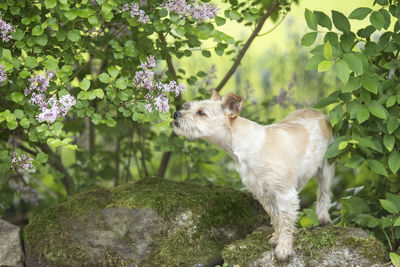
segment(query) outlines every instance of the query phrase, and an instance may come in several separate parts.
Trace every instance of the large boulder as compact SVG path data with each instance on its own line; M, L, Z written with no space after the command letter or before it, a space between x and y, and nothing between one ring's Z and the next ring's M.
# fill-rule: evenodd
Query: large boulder
M294 255L285 262L279 262L275 259L273 250L268 241L272 232L271 227L262 227L256 230L244 239L237 240L226 246L223 252L223 258L227 266L236 266L247 267L260 266L264 267L283 266L295 267L312 266L324 267L325 266L382 266L389 261L387 252L381 242L361 229L346 227L328 226L303 229L299 229L296 234L294 240Z
M37 214L23 230L26 255L26 266L193 266L213 266L221 260L221 253L225 245L245 236L262 224L266 223L267 217L262 208L249 194L228 188L202 186L159 179L147 178L131 184L122 185L110 190L99 189L76 195L59 205Z
M17 267L23 267L24 256L21 243L20 233L20 229L19 227L9 223L6 221L0 219L0 266Z

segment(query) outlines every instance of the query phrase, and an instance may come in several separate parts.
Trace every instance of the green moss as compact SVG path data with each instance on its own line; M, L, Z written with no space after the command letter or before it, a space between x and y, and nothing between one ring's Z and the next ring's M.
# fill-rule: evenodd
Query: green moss
M372 262L385 262L389 260L388 252L385 249L384 245L371 235L369 238L358 238L351 236L349 237L342 242L347 245L351 248L357 250L362 255L368 259Z
M355 229L335 226L322 227L299 229L294 237L294 249L296 254L301 255L307 266L313 266L321 260L321 256L325 256L330 253L331 249L337 247L346 246L359 253L364 256L372 262L384 262L387 257L387 253L384 248L383 244L373 237L363 238L354 237L351 232ZM230 266L236 265L243 266L247 266L259 258L265 252L272 249L268 243L272 229L268 229L258 230L249 235L244 239L236 241L224 248L223 255L224 261ZM285 263L280 264L275 261L276 266L285 265Z
M227 246L225 248L222 255L226 263L230 266L238 265L241 266L247 266L249 262L251 262L260 257L264 252L272 249L269 243L269 239L272 233L272 228L266 228L264 229L259 229L248 235L247 235L245 239L235 241Z
M214 226L231 225L237 226L241 228L245 227L244 231L254 222L258 223L263 220L266 220L266 216L258 216L264 212L260 205L256 204L250 195L233 189L221 187L205 187L192 184L152 178L154 179L144 179L132 184L128 184L120 186L112 190L113 202L108 207L118 206L132 208L151 208L156 210L161 217L168 220L174 217L183 211L190 210L196 215L201 216L200 226L208 229L210 225ZM249 209L249 205L253 207ZM200 215L207 214L207 216Z
M85 225L84 219L100 216L103 208L124 207L132 209L139 208L150 208L156 210L165 222L164 229L159 234L155 235L153 239L158 246L155 252L147 262L151 265L164 266L178 265L183 262L187 265L192 265L202 260L207 261L219 256L226 242L231 242L221 229L226 228L236 233L235 238L242 237L264 222L267 218L262 208L249 194L228 188L218 187L206 187L185 183L175 182L163 179L152 179L148 178L137 182L119 186L110 190L98 189L74 196L65 202L56 207L47 209L33 218L23 231L23 235L29 249L34 251L47 262L51 265L62 266L68 263L72 265L82 262L93 262L92 256L83 245L79 243L70 235L74 232L73 225ZM99 264L117 266L123 265L124 261L110 252ZM179 222L177 218L183 214L190 217ZM174 232L170 229L179 229Z
M325 227L311 228L306 228L299 229L295 236L294 241L294 249L304 254L308 260L318 260L321 252L323 249L335 246L343 233L345 228L333 226L329 226Z
M76 195L72 197L67 201L55 207L47 209L42 212L31 219L29 224L23 228L23 237L30 250L40 251L40 254L44 257L44 261L50 262L63 267L69 263L87 261L91 256L89 252L81 245L73 242L73 238L68 234L71 232L71 227L75 221L80 221L83 215L91 212L95 213L106 206L111 199L109 192L105 189L97 189L81 194Z

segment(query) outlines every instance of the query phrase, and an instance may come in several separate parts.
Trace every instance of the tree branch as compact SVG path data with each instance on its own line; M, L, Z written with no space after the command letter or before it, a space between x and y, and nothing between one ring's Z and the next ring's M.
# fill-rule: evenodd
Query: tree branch
M167 48L167 44L165 38L165 37L162 33L158 33L159 37L162 44L162 49L166 59L168 70L171 74L173 79L177 82L177 75L172 63L172 59L170 54ZM160 165L157 172L157 177L164 178L165 174L172 151L167 151L162 154L161 161ZM180 108L182 99L181 95L176 96L176 106L177 110ZM174 132L173 131L170 137L171 138L175 136L176 136Z
M270 17L274 11L278 8L279 4L277 0L273 0L272 4L267 11L259 21L256 27L243 47L239 53L232 66L225 76L216 88L215 91L220 91L234 73L239 65L243 57L247 51L253 41L257 36L261 30L264 24L268 17Z

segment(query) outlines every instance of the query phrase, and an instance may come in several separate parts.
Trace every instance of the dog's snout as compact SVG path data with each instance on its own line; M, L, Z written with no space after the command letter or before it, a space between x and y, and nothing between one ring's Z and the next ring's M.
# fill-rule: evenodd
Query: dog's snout
M174 115L174 119L177 119L183 116L182 115L180 112L175 112Z

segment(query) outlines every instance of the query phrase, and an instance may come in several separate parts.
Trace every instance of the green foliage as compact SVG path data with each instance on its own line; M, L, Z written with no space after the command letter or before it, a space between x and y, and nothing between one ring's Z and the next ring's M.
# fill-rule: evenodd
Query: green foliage
M353 224L367 229L384 242L391 251L396 251L400 243L399 213L400 207L399 189L397 185L400 166L400 132L399 128L400 104L400 89L399 82L400 74L398 57L400 49L400 11L398 1L375 1L374 9L367 7L359 7L352 11L349 16L336 11L332 11L332 20L334 27L341 32L332 31L328 26L329 17L320 11L309 12L306 16L307 22L313 14L316 19L316 24L328 28L330 32L324 32L318 27L308 24L312 32L306 34L303 38L316 33L322 35L323 44L318 44L311 52L312 56L309 60L310 69L325 71L330 68L330 64L334 64L336 75L340 83L336 91L316 104L317 108L327 107L329 111L329 118L337 138L328 149L326 156L330 161L342 161L348 167L365 171L367 167L370 171L363 184L370 183L360 194L356 192L352 195L341 200L342 209L338 217L343 225ZM361 20L365 22L366 27L356 30L352 26L352 20ZM392 263L396 264L398 258L397 254L391 253Z
M0 214L5 210L12 199L17 199L16 208L33 209L21 201L21 192L15 192L17 185L22 184L38 189L41 209L55 199L59 202L68 194L86 190L98 184L109 186L156 174L160 163L160 152L176 151L179 155L186 146L186 141L171 138L171 115L183 102L180 96L168 95L170 110L164 113L157 110L150 112L146 108L146 97L147 91L134 85L132 81L141 64L150 56L154 56L158 66L155 70L157 81L167 83L173 80L193 86L205 77L185 69L174 69L182 59L191 58L197 50L207 61L210 56L232 56L242 43L226 33L219 27L231 20L252 28L269 7L272 1L226 1L225 10L221 9L215 19L200 21L188 16L183 16L162 7L163 0L150 1L140 8L149 16L150 23L141 23L137 17L132 18L129 11L123 11L123 5L140 2L123 0L71 1L42 0L38 1L4 1L0 3L0 18L14 27L11 40L7 43L0 39L0 65L4 66L6 79L0 86L0 149L3 153L0 158ZM31 104L29 95L23 93L30 85L29 79L43 73L54 70L55 74L45 94L59 98L68 94L76 98L76 103L63 118L59 118L53 123L39 122L37 117L40 112L39 108ZM22 173L11 169L12 154L15 150L18 155L27 154L32 160L36 173ZM204 167L208 164L201 160L200 149L203 145L190 144L197 156L188 160L188 164L208 173L214 173L215 169ZM208 88L200 88L195 94L203 98L208 97ZM223 157L216 149L209 149L210 156ZM277 21L280 12L275 12L271 17L273 21ZM200 172L195 179L207 182ZM281 9L288 7L283 1ZM171 177L177 178L173 169Z

